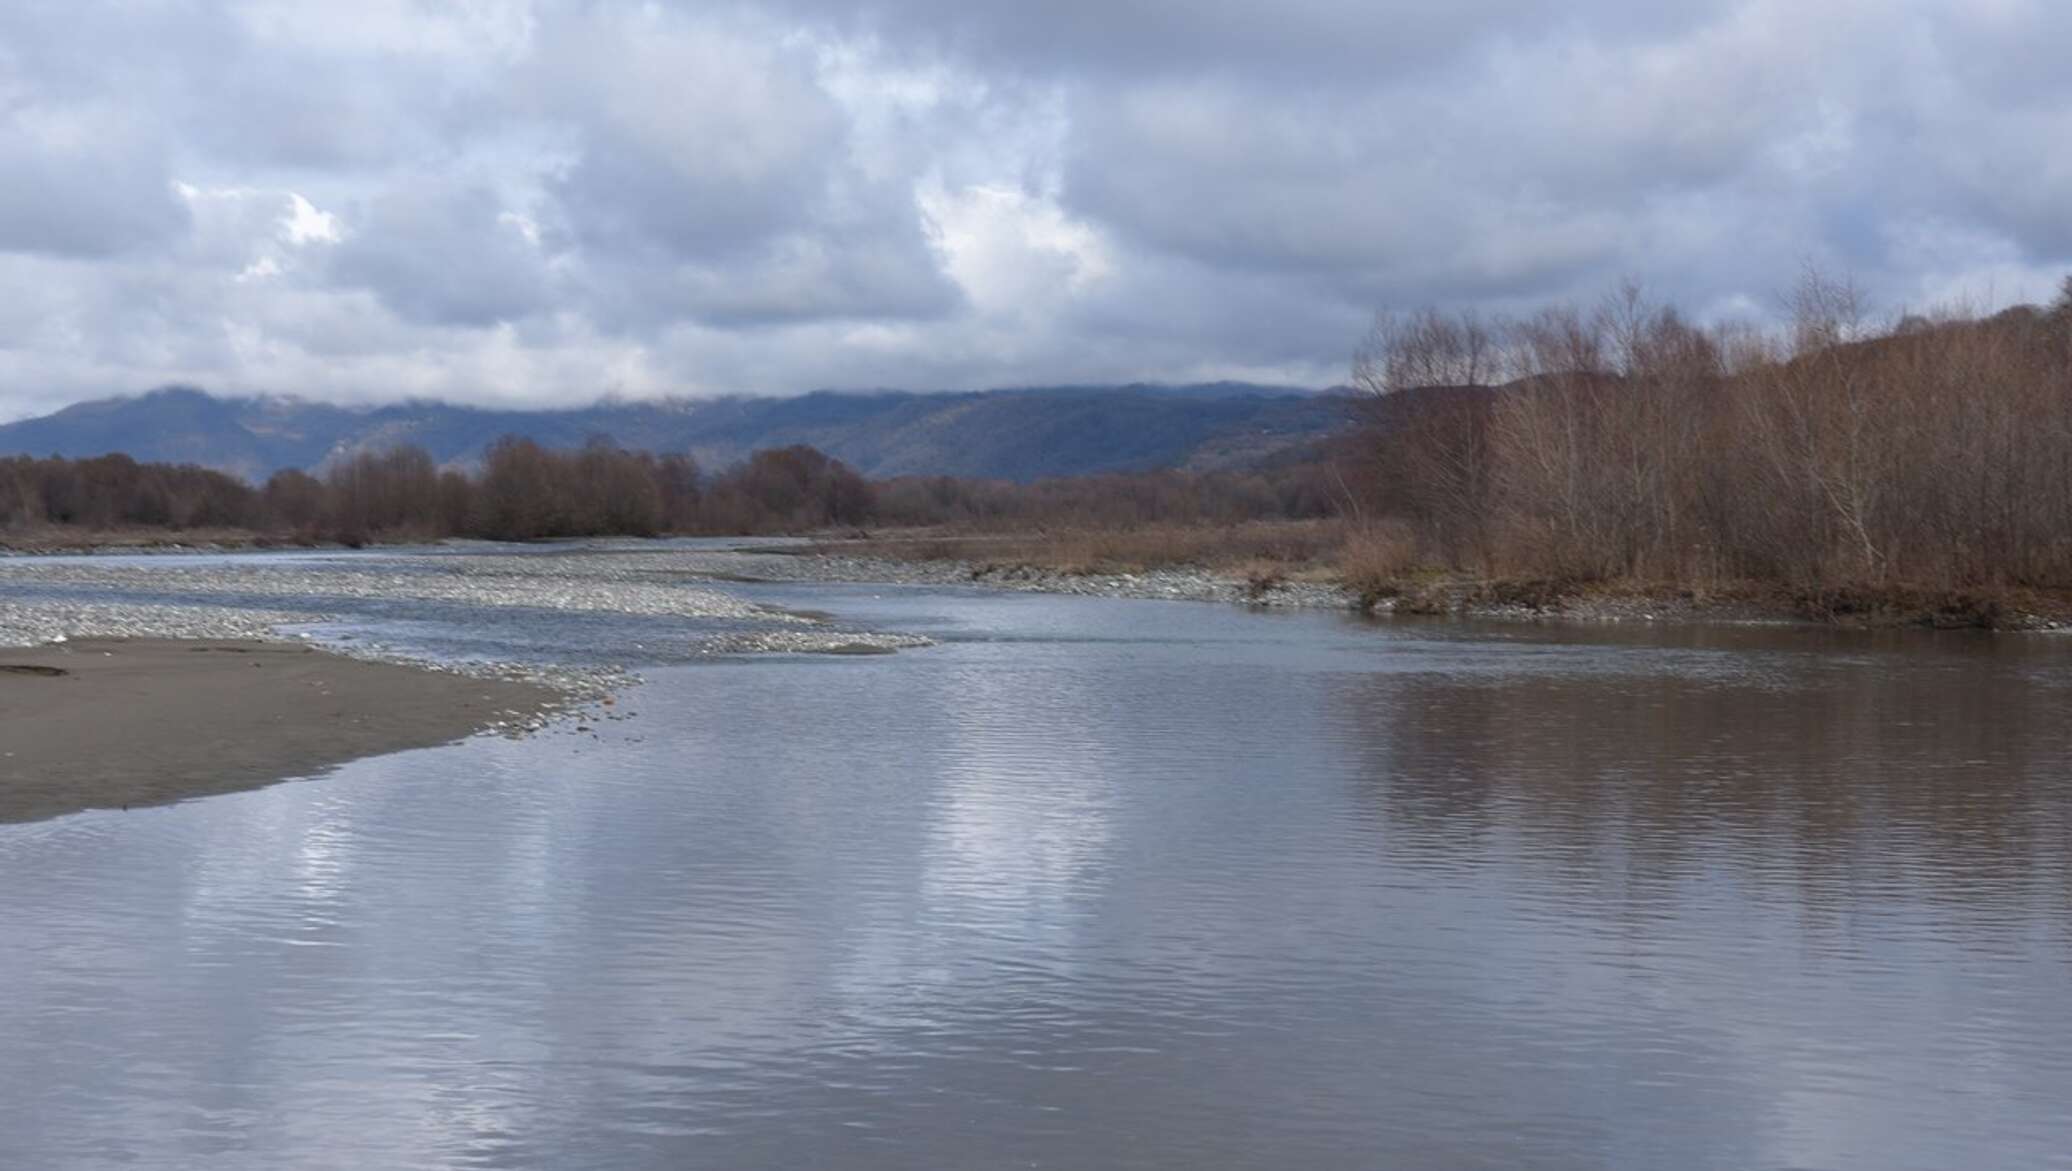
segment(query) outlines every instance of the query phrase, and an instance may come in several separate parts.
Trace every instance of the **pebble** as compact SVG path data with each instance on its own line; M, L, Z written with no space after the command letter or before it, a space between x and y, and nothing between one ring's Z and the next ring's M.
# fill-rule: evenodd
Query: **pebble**
M717 574L704 564L689 567L660 564L619 550L429 556L420 553L372 552L341 561L260 555L234 562L181 563L173 557L154 558L150 564L88 563L21 557L0 562L0 591L13 584L78 593L86 597L0 599L0 646L28 646L81 638L306 640L355 659L401 664L469 677L509 680L544 686L563 697L550 712L504 714L490 729L517 736L537 731L561 716L592 706L583 719L624 718L601 710L639 677L622 666L430 659L359 633L320 639L298 629L338 620L320 609L324 599L414 599L458 604L746 621L764 629L712 636L691 649L700 654L797 653L839 654L882 653L933 645L920 636L830 628L823 619L760 606L712 586ZM91 601L98 590L294 601L291 607Z
M148 565L43 562L27 557L0 562L0 586L10 580L32 581L40 586L122 589L294 599L328 596L352 598L411 599L474 605L807 624L812 620L763 607L714 589L691 588L625 564L626 558L571 557L535 555L440 557L372 553L353 563L351 572L341 572L339 562L271 561L264 554L236 563L181 565L168 556Z
M934 645L934 640L914 635L826 630L822 631L778 631L738 633L712 636L701 641L697 648L700 654L725 655L752 653L774 653L856 655L882 654Z
M1331 583L1281 582L1255 596L1244 579L1196 568L1170 568L1131 574L1078 574L1028 565L998 566L964 560L907 561L836 553L777 553L748 550L687 550L662 548L644 552L637 560L648 572L692 580L750 580L837 584L844 583L960 587L979 586L1020 591L1095 597L1218 602L1277 608L1349 609L1357 600L1351 592ZM626 561L601 551L589 556L604 561ZM582 562L586 556L555 559Z
M119 603L0 600L0 646L32 646L81 638L141 638L262 640L279 638L279 627L321 620L321 615L285 610L237 609L209 606L145 605Z

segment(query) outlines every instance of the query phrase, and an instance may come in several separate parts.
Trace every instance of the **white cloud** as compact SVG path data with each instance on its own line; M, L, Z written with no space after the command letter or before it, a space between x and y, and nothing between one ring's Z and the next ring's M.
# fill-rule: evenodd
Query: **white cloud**
M971 0L766 0L598 5L572 0L383 1L348 7L309 0L83 0L0 10L0 417L170 381L358 399L429 393L482 401L572 401L600 392L788 391L820 386L941 386L1233 375L1323 381L1335 378L1373 307L1431 299L1512 307L1539 297L1593 294L1627 274L1705 314L1765 307L1807 257L1851 270L1887 308L2045 297L2072 262L2072 78L2060 65L2072 9L2033 0L1796 3L1476 0L1296 0L1288 4Z
M1114 261L1094 228L1069 218L1052 199L1010 188L980 185L951 191L925 186L918 196L947 270L979 312L991 315L1018 315L1051 311L1061 302L1083 294L1114 269Z
M291 206L281 225L283 236L289 244L300 245L316 242L335 243L341 238L340 226L336 217L317 208L299 193L289 192ZM536 239L536 233L529 233L527 238Z

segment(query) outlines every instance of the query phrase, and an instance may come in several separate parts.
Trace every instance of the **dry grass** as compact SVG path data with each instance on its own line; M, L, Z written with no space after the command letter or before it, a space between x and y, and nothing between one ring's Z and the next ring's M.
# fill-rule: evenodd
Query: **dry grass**
M258 548L290 543L286 537L233 528L169 529L153 528L82 529L68 526L38 525L29 527L0 528L0 549L26 553L57 552L82 549L112 550L212 546L226 548Z
M1795 613L1815 621L1856 626L1924 626L1939 629L1977 629L1992 630L2028 627L2040 620L2062 623L2072 616L2072 591L2014 588L1975 588L1969 589L1857 584L1813 587L1790 592L1786 600Z
M1242 577L1264 590L1270 582L1328 576L1344 538L1343 524L1334 520L1260 521L1228 526L1153 525L1129 528L1059 529L1014 533L933 532L880 535L869 543L870 554L900 560L955 560L996 567L1025 566L1072 574L1138 573L1171 568L1198 568Z
M1183 568L1204 570L1239 580L1255 599L1290 581L1342 584L1368 610L1387 602L1394 614L1443 616L1494 610L1597 615L1662 611L1698 616L1799 618L1828 624L2003 629L2072 622L2072 591L1959 589L1867 585L1794 588L1750 578L1661 579L1630 576L1595 578L1546 573L1482 574L1444 569L1421 550L1413 528L1399 520L1373 522L1321 521L1254 522L1235 526L1154 526L999 533L921 529L820 543L817 552L877 556L895 560L964 562L981 573L1025 567L1069 574L1117 574Z
M1362 607L1371 609L1382 600L1401 596L1406 581L1412 577L1418 567L1417 543L1408 525L1400 521L1383 521L1349 529L1338 551L1337 567L1340 580L1359 597Z

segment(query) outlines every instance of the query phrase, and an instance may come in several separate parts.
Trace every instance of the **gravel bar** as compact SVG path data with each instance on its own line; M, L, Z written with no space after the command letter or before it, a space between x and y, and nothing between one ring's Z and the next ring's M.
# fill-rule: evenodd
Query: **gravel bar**
M441 604L739 622L753 629L694 638L684 649L689 657L753 654L883 654L933 645L925 636L839 629L821 618L758 605L718 587L718 581L741 577L734 554L700 555L685 565L663 563L642 554L654 546L617 542L603 547L532 547L519 552L495 545L465 545L433 551L374 551L342 557L261 554L239 560L151 558L149 563L21 556L0 561L0 646L33 646L92 638L302 640L357 660L415 666L451 674L550 687L574 704L599 701L639 680L619 664L574 665L431 658L371 637L320 638L307 629L342 620L331 606L363 601L417 600ZM101 592L223 599L222 605L97 600ZM536 729L545 721L532 719L516 731Z
M1078 574L1030 566L997 566L965 560L903 560L828 552L803 543L779 546L766 541L731 549L681 549L662 545L610 542L574 547L578 550L549 557L521 557L508 560L571 563L580 571L631 573L677 581L872 584L941 587L981 587L1104 598L1217 602L1277 608L1347 609L1356 605L1355 595L1336 584L1290 581L1255 592L1245 580L1196 568L1171 568L1133 574Z

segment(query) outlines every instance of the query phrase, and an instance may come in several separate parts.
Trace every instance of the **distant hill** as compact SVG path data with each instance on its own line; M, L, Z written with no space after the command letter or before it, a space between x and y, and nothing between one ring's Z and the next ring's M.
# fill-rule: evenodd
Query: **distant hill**
M732 398L601 404L575 409L530 411L492 410L423 401L361 410L281 397L221 398L186 387L78 404L43 417L0 425L0 454L82 457L121 451L141 460L195 463L257 480L284 466L316 470L341 453L415 443L443 463L469 464L500 435L518 434L551 446L572 446L602 434L629 448L690 453L707 466L729 465L757 448L810 444L873 476L939 474L1025 480L1051 476L1175 467L1209 470L1250 466L1316 441L1341 425L1342 406L1328 395L1248 384L1220 383L1195 386L1054 387L937 394L818 392L791 398Z

